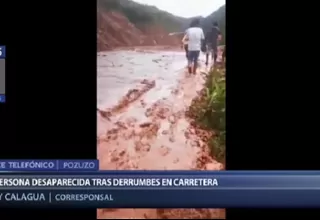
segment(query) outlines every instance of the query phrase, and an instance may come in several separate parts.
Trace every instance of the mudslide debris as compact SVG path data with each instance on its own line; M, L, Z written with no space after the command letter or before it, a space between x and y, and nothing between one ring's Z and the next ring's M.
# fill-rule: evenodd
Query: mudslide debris
M112 116L112 113L109 111L100 110L98 107L97 110L100 114L101 116L102 117L110 121L110 117Z
M140 97L151 89L155 87L155 81L153 80L154 81L143 80L141 84L145 85L142 88L138 89L130 89L124 97L119 101L118 105L117 105L111 109L112 114L113 113L116 113L123 110L127 107L132 103L139 99Z
M164 75L159 73L156 80L141 79L141 75L137 75L137 79L130 78L130 81L137 83L133 86L128 86L107 110L102 113L108 117L107 121L98 121L98 123L105 123L104 139L98 142L98 157L100 164L100 168L104 170L219 170L223 169L223 165L218 163L210 156L210 152L206 142L211 134L201 130L186 111L192 100L198 95L197 92L201 90L203 81L200 74L192 77L187 78L182 74L176 78L172 75ZM191 219L193 218L202 219L206 218L213 219L219 218L224 215L223 210L219 209L115 209L108 211L98 211L100 218L141 218L164 219ZM173 80L180 81L174 86L167 87L169 90L164 92L165 96L162 96L162 92L157 93L158 87L164 79L170 82ZM162 53L152 53L161 57L157 64L150 59L149 62L156 66L167 66L171 68L170 63L163 65L164 59ZM157 72L149 69L152 74L154 78ZM127 64L132 68L129 62L123 62L124 68ZM182 62L185 62L185 56L181 55ZM111 57L107 56L98 59L108 59ZM156 96L148 99L154 92ZM138 59L130 59L134 63ZM167 59L171 62L177 59ZM113 67L112 71L119 67ZM157 83L157 89L153 89ZM110 97L102 97L107 100ZM144 65L151 65L147 63Z

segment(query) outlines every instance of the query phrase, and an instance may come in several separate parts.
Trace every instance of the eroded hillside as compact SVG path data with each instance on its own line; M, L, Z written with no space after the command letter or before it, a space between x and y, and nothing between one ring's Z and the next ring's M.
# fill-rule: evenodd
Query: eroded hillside
M169 36L169 32L172 31L181 30L182 26L183 18L176 17L168 13L151 6L146 6L127 0L98 0L97 21L98 26L97 35L97 43L98 51L110 50L116 47L133 46L144 46L167 45L174 45L179 46L180 40L181 37L173 36Z

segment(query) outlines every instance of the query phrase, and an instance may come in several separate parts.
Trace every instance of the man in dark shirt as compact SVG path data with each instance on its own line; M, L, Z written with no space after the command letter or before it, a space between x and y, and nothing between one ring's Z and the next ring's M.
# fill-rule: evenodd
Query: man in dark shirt
M207 48L206 53L206 65L208 65L209 55L211 53L212 60L213 60L215 64L217 59L218 53L218 42L221 38L221 32L218 26L218 22L214 22L212 27L210 31L206 34L205 40Z

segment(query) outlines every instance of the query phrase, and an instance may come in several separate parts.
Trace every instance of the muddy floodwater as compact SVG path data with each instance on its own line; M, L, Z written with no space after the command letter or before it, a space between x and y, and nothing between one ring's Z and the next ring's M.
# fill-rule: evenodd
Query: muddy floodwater
M206 164L202 164L201 157L209 158L208 153L203 151L204 144L190 125L189 119L185 117L185 113L190 105L192 100L203 87L204 76L208 70L204 66L204 54L200 58L200 67L196 75L187 74L186 67L187 63L184 52L179 50L154 50L148 49L122 50L98 53L97 62L97 81L98 89L97 124L98 128L97 141L97 152L101 170L186 170L205 169ZM161 218L160 213L170 218L204 218L208 213L204 214L203 209L199 211L191 209L173 209L166 211L154 209L102 209L98 211L98 219L114 218ZM222 165L210 159L210 169L220 170ZM221 210L214 209L207 211L219 218L224 218Z

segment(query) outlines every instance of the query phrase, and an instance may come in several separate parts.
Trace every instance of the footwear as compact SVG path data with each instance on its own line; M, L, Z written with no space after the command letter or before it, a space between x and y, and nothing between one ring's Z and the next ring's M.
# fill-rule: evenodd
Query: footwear
M191 75L192 72L192 69L189 65L188 70L188 71Z
M196 71L198 67L198 63L196 61L194 64L193 70L193 74L196 74Z

